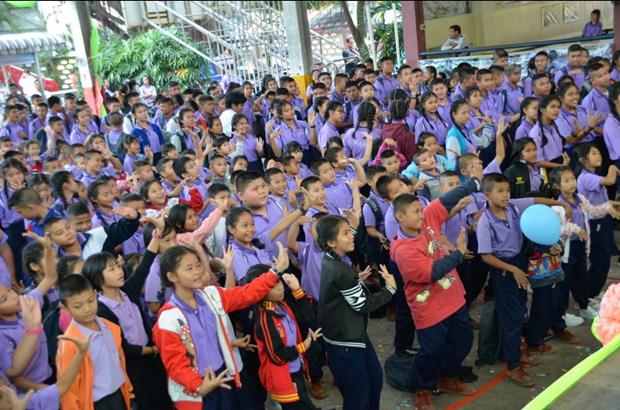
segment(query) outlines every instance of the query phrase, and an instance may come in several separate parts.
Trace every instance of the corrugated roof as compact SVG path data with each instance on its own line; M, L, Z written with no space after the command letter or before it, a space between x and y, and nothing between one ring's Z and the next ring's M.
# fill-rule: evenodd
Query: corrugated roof
M36 53L44 51L49 51L65 47L67 46L65 41L62 37L44 32L37 32L33 33L24 33L0 35L0 56L8 56L32 53Z

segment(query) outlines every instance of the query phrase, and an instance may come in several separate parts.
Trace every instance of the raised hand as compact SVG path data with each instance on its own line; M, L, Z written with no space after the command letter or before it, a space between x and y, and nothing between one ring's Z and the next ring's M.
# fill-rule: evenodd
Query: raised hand
M370 266L367 266L364 270L358 273L358 277L363 281L367 279L372 273L372 270Z
M283 281L291 291L295 291L299 289L300 287L299 281L295 275L286 273L282 275L282 279Z
M393 288L393 289L397 289L397 285L393 276L388 271L385 265L381 264L380 266L379 264L379 272L380 274L383 278L386 284L386 286L389 286Z
M224 267L227 271L233 269L234 250L232 246L233 245L228 245L228 246L224 251L222 259L221 257L221 262Z
M274 263L274 268L280 273L284 272L284 270L288 268L289 262L288 251L284 247L281 242L277 242L278 251L278 255Z
M258 346L250 343L250 339L251 339L250 335L245 335L244 337L232 340L231 341L231 346L241 348L252 352L259 348L258 347Z
M23 320L25 328L38 328L41 324L42 317L41 308L38 300L30 296L19 296L19 302Z
M53 249L53 243L48 232L44 236L40 236L33 232L29 231L22 233L22 236L29 238L33 240L39 244L44 248Z
M84 354L89 351L88 350L91 340L94 335L92 332L86 339L82 338L78 338L73 336L63 335L59 335L58 338L60 340L64 340L69 341L74 343L78 349L80 353Z
M123 218L130 220L134 220L138 218L138 212L134 209L130 207L125 206L121 206L113 209L113 213L122 217Z

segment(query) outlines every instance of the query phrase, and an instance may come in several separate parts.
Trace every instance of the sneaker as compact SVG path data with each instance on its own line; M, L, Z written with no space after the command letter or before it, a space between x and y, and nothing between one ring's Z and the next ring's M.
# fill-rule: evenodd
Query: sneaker
M566 313L563 317L564 320L567 327L575 327L580 325L583 324L584 320L582 317L568 313Z
M597 316L597 311L595 310L590 306L589 306L585 309L580 309L580 315L583 319L592 320Z
M564 330L560 332L555 332L553 336L556 340L564 342L569 344L576 345L580 344L580 343L577 337L569 331L568 330Z
M324 387L323 387L321 382L319 381L320 382L315 382L311 383L309 392L312 397L318 400L322 400L328 397L328 394Z
M527 374L523 367L519 367L507 372L507 377L512 381L518 385L524 387L530 387L536 384L535 380Z
M540 353L551 353L555 351L555 349L552 345L545 343L542 344L534 347L528 346L528 354L529 352Z
M432 392L429 390L416 390L415 401L417 410L435 410L436 408L432 402Z
M468 396L473 394L477 391L474 387L466 384L461 381L456 377L439 377L437 383L437 387L440 389L445 391L457 393L464 396Z

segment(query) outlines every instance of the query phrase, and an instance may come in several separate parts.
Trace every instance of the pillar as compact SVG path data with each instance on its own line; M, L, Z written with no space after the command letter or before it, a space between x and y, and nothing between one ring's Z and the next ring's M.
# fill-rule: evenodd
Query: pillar
M620 46L619 47L620 41L620 1L613 1L613 24L614 36L614 40L613 44L614 50L618 50Z
M403 32L405 52L405 60L408 65L415 67L419 67L419 53L426 51L425 34L423 30L424 19L423 12L422 1L401 1Z
M45 101L46 98L45 89L45 84L44 77L43 77L37 53L35 51L34 55L35 69L37 76L37 77L39 84L39 92L42 97Z
M305 91L311 80L311 71L313 63L312 50L307 13L305 2L291 1L282 2L283 10L284 22L286 30L290 68L290 73L297 83L301 91L300 96L305 99Z

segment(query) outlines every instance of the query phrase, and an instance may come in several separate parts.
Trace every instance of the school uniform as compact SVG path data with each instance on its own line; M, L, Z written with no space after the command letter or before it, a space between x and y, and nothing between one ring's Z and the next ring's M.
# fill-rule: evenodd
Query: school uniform
M326 121L318 132L318 144L319 148L324 149L327 147L328 140L332 138L336 137L340 138L340 134L337 128L330 122ZM317 114L317 119L319 117ZM318 125L317 128L318 130Z
M592 37L601 35L603 32L603 27L601 22L597 21L594 25L592 22L588 22L584 27L582 31L582 37Z
M292 142L298 142L301 146L304 152L310 149L309 139L310 137L310 130L308 124L304 121L294 120L294 128L290 127L286 122L282 122L276 127L274 127L274 132L279 131L281 135L275 138L275 142L279 149L283 151L288 144Z
M617 167L620 167L620 141L617 139L620 134L620 122L619 118L614 115L610 115L604 122L603 133L605 144L609 153L609 157Z
M614 67L610 74L610 79L614 82L619 82L620 80L620 72L617 67Z
M234 254L232 265L235 274L236 282L240 283L245 276L249 268L258 264L270 264L272 259L269 250L272 246L272 242L269 238L269 232L267 231L255 237L260 240L264 246L262 250L253 245L249 248L240 244L234 240L232 242L232 247Z
M436 168L441 174L447 170L455 170L456 164L451 162L445 157L439 154L435 154ZM415 162L411 162L402 172L403 176L409 179L418 178L420 174L420 171Z
M512 115L520 113L520 107L521 101L524 97L523 93L523 89L517 85L514 88L509 84L506 81L498 91L498 109L500 110L500 114L507 114Z
M157 163L161 157L161 148L164 143L164 136L160 127L153 123L149 123L147 127L143 128L136 123L134 127L131 131L131 135L138 137L140 139L141 151L143 153L146 146L150 147L153 153L153 163Z
M611 216L607 215L599 218L589 220L591 236L590 237L591 242L590 265L588 272L589 281L588 292L588 297L592 298L598 295L605 285L610 267L610 263L614 245L613 232L613 222ZM607 193L605 186L599 185L602 177L591 172L584 168L577 179L577 189L579 193L589 200L591 204L595 206L607 203L609 199Z
M291 205L283 198L279 198L269 194L266 204L266 210L267 216L253 212L252 215L256 229L256 236L268 235L270 230L274 228L291 209ZM266 249L272 257L277 257L279 252L277 242L279 242L284 246L287 242L287 237L288 229L286 229L281 233L272 241L270 241L271 245L270 247Z
M358 161L362 159L366 150L367 142L365 135L369 133L373 138L374 142L380 139L380 133L376 129L370 130L366 127L355 127L347 130L343 137L343 147L346 158L352 158L358 160Z
M197 308L192 308L174 294L160 311L158 320L153 330L153 338L157 346L168 377L168 390L176 410L198 410L202 409L231 410L240 409L242 404L239 397L241 386L241 374L243 366L238 348L231 346L230 341L235 338L234 328L227 313L246 308L264 298L276 284L279 278L275 273L269 271L247 285L228 289L211 286L199 291L194 291ZM203 397L194 394L201 384L207 368L211 368L218 374L226 369L234 379L230 390L218 388Z
M523 239L519 222L520 214L528 207L534 204L534 200L530 198L511 199L509 205L505 208L506 216L505 221L499 218L487 207L480 218L477 227L478 254L492 254L505 262L518 267L523 271L527 273L527 260L522 253ZM527 294L525 290L518 287L511 273L490 267L490 272L496 308L504 355L510 371L520 366L520 350L522 327L523 320L526 314Z
M564 145L564 141L558 131L558 128L553 124L550 126L544 126L538 122L531 130L529 135L535 142L537 149L537 161L547 161L557 163L562 163L562 156ZM547 140L546 143L543 143L543 133Z
M259 154L256 148L257 139L253 134L249 134L242 138L236 134L234 134L230 141L231 144L236 144L240 142L243 144L244 149L243 153L246 157L248 161L248 171L256 171L262 173L263 169L263 165Z
M448 123L444 121L442 117L437 113L434 114L435 116L425 113L417 120L415 124L415 128L416 142L418 141L420 136L422 132L429 132L435 135L438 144L444 146L447 133L450 127Z
M584 69L580 67L575 68L565 65L556 71L554 75L554 83L557 85L559 81L563 76L568 74L573 80L579 91L581 91L582 87L586 84L586 77ZM575 73L571 72L574 70L578 71Z
M381 105L384 109L388 106L391 95L394 89L400 88L400 84L396 78L391 74L389 79L384 73L380 73L376 80L374 84L375 92L375 96Z
M28 137L27 131L21 124L9 122L7 121L4 126L0 130L0 138L10 138L13 143L17 145L26 140ZM24 137L19 136L18 133L24 133Z
M541 190L544 181L539 169L534 165L530 165L521 160L517 160L507 168L504 174L509 181L510 185L511 198L525 198L529 192Z
M336 215L341 215L343 209L352 209L353 205L353 197L352 191L349 185L342 181L336 181L331 184L324 184L324 188L326 192L327 200L326 207L329 214Z
M587 117L588 115L586 110L582 105L578 105L574 113L562 108L561 108L559 117L555 122L561 136L565 139L575 132L575 122L583 129L588 128L588 121ZM592 131L581 139L578 144L593 142L596 137L595 131ZM571 144L567 144L567 149L572 150L573 146Z
M448 132L446 138L446 155L448 160L452 163L456 163L456 162L460 156L466 153L473 153L477 152L478 142L477 136L466 127L459 129L454 125L453 125ZM458 151L458 155L454 153Z

